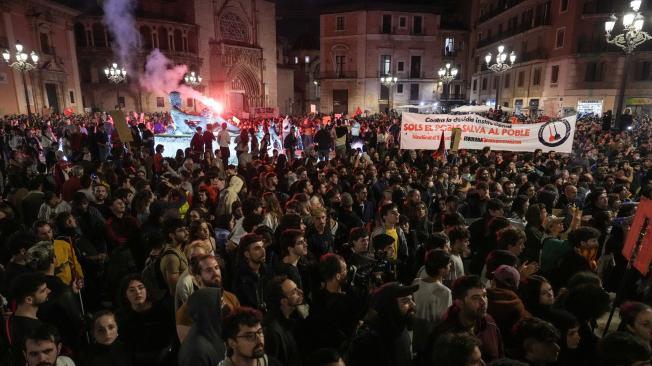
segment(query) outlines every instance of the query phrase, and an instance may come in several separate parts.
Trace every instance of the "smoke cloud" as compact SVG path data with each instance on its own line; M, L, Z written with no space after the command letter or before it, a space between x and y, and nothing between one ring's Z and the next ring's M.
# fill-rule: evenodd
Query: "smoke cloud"
M133 64L133 56L140 48L140 35L133 15L137 0L106 0L103 7L104 11L104 20L115 41L116 51L122 66L133 76L137 75L140 85L147 90L161 96L166 96L173 91L179 91L183 97L196 99L213 110L219 113L223 108L222 104L210 98L204 96L196 90L181 83L188 70L186 65L175 65L157 49L153 50L147 58L145 69L143 73Z
M103 5L104 15L104 21L115 42L115 51L118 55L121 66L125 68L128 72L133 74L134 69L132 60L132 56L139 47L140 41L140 35L135 25L135 21L133 15L136 4L136 0L106 0Z
M186 85L181 83L188 70L186 65L175 65L158 50L158 49L154 49L147 58L147 60L144 73L140 77L140 84L144 89L162 96L166 96L173 91L177 91L185 98L195 98L214 111L220 113L223 107L221 103L203 95L198 91Z
M145 69L140 78L140 85L147 90L160 95L167 95L172 91L176 90L182 93L186 92L179 89L184 88L191 89L179 84L187 72L187 65L173 65L158 49L154 49L147 58Z

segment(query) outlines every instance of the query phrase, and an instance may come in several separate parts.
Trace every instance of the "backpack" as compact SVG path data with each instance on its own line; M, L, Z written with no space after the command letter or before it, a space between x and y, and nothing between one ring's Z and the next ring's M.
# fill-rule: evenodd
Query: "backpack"
M173 254L181 261L179 254L175 251L167 248L163 253L144 267L142 273L142 277L148 291L148 294L152 294L152 299L159 300L164 297L168 290L168 285L160 268L162 258L169 254Z

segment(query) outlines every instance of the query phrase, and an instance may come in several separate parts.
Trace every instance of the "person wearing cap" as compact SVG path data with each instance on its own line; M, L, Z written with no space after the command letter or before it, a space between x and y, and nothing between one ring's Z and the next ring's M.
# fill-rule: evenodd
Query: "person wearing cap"
M487 294L488 302L487 311L494 319L499 328L506 343L510 343L511 329L519 320L529 316L522 301L517 294L521 276L517 269L512 266L506 265L500 265L493 273L491 283L491 287L487 289Z
M555 364L559 357L560 347L558 343L560 339L559 331L550 323L535 317L521 319L514 327L514 339L519 342L516 346L516 352L518 355L518 359L531 365L542 366Z
M493 318L487 312L487 294L484 285L478 276L464 276L457 279L452 286L453 303L448 309L443 319L434 329L427 344L427 354L431 354L433 346L441 336L453 333L469 333L480 340L482 357L485 362L490 362L504 356L504 351L501 333Z
M397 282L391 282L385 284L377 289L372 294L372 308L369 315L352 341L348 365L353 366L360 366L373 365L377 366L412 365L412 344L406 325L414 318L416 307L412 294L419 289L419 285L405 286Z

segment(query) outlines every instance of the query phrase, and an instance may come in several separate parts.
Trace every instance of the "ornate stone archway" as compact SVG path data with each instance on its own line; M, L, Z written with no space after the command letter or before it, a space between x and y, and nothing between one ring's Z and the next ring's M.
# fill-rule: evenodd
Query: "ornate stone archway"
M228 74L226 80L227 80L226 91L228 98L228 107L233 113L244 112L249 112L254 107L262 105L262 94L259 77L257 76L256 72L251 66L244 63L239 63L232 68Z

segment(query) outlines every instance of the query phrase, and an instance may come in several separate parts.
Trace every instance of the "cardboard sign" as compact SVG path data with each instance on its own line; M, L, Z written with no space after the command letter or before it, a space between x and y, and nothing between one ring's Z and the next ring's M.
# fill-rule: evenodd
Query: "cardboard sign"
M133 137L130 129L127 124L125 115L123 111L119 110L109 111L109 114L113 120L114 128L116 128L119 136L122 143L128 143L133 142Z
M649 239L652 234L652 200L641 200L639 204L634 218L623 247L622 253L625 258L631 260L634 255L634 262L633 266L644 276L648 273L649 265L652 260L652 241ZM636 244L640 237L643 230L646 230L645 234L642 239L638 253L635 252ZM647 221L647 228L643 227Z
M459 128L454 128L452 131L451 142L451 146L450 150L453 151L457 151L459 148L459 146L461 138L461 132L463 131Z

